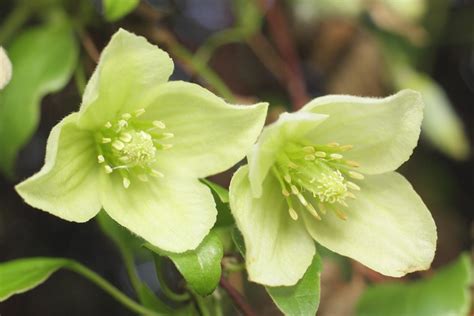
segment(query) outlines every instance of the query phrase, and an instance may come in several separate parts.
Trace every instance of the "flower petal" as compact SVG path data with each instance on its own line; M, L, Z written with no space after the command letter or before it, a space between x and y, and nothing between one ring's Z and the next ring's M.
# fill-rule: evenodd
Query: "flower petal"
M113 173L108 175L104 173L101 179L102 188L101 199L104 208L108 215L120 224L154 245L164 250L179 253L196 248L209 232L215 222L217 213L213 197L208 187L201 183L196 179L185 179L172 175L168 175L164 178L152 180L148 182L132 181L129 188L125 189L122 185L122 180L118 174Z
M320 221L315 221L309 214L304 217L309 233L323 246L342 255L350 257L376 271L389 276L400 277L410 272L428 269L434 257L437 236L435 223L428 209L406 179L398 173L392 172L384 174L371 176L360 182L361 191L357 193L357 198L349 202L349 207L346 211L348 217L345 221L340 219L330 212Z
M204 177L224 171L243 159L254 143L260 133L264 123L268 104L260 103L250 106L240 106L227 104L224 100L216 96L207 90L195 84L185 82L175 81L160 86L154 95L150 96L146 111L142 118L150 120L162 120L167 126L166 131L173 133L174 137L167 142L174 146L170 149L161 153L159 159L161 164L178 171L178 170L197 177Z
M257 143L253 147L248 156L249 168L249 175L252 192L255 197L259 197L262 192L262 184L270 169L276 159L278 153L287 141L301 138L313 130L329 116L307 112L296 112L294 113L282 113L277 121L264 129Z
M304 274L310 264L315 253L315 247L314 242L305 229L301 219L295 221L291 219L288 213L288 208L283 197L277 180L271 175L267 176L263 185L263 191L260 198L253 198L248 177L248 166L243 166L233 176L230 187L230 205L238 227L242 233L245 241L247 270L251 281L270 286L287 286L294 285Z
M331 115L326 121L320 125L310 139L314 142L323 144L333 142L353 145L355 148L345 153L346 157L361 164L360 171L369 174L377 174L395 170L410 157L418 141L423 113L423 102L420 94L412 90L403 90L398 93L389 97L381 99L336 95L317 98L306 105L302 110L314 113L321 113Z
M98 166L93 139L89 132L79 129L76 125L78 114L74 113L66 117L52 129L47 143L45 163L42 169L36 174L16 186L16 190L25 201L32 206L69 221L80 222L87 221L97 214L101 207L97 191L98 179Z
M87 85L80 110L81 116L79 122L80 126L91 128L101 125L106 121L112 119L119 113L129 112L142 107L141 98L149 89L166 82L173 71L173 63L166 52L151 44L145 38L121 29L112 36L112 38L103 51L98 65Z

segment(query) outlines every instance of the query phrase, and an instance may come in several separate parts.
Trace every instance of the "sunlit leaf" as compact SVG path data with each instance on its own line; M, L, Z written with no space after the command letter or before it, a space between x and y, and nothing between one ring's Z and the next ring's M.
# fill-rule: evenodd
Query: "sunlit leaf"
M32 28L19 34L7 49L13 66L13 76L10 82L0 94L0 170L9 175L13 174L14 161L18 150L25 144L35 131L39 120L39 105L41 100L45 95L62 89L69 80L73 72L76 62L78 53L72 27L65 19L56 19L52 23Z
M145 246L159 255L169 257L173 262L188 284L195 292L201 295L207 295L213 292L217 286L221 275L221 262L223 255L223 247L219 238L211 232L195 250L185 252L180 254L176 253L167 252L157 248L149 244Z
M389 316L418 316L422 315L439 316L464 316L468 314L470 303L469 287L471 276L471 263L468 255L466 253L449 266L439 270L434 276L425 280L417 281L410 283L395 283L378 285L368 289L362 296L358 304L357 311L357 316L376 316L380 315Z

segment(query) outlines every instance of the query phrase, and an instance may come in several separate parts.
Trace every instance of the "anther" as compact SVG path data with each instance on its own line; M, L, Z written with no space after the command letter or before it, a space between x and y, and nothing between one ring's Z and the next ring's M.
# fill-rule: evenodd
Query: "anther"
M139 109L134 112L134 116L137 117L138 117L145 113L145 109L141 108L142 109Z
M311 161L316 159L316 156L312 154L309 154L305 156L304 159L308 161Z
M346 194L347 197L354 199L356 199L356 197L352 192L348 191Z
M287 175L284 175L284 179L287 183L291 184L292 180L290 175L289 174L285 174Z
M115 149L119 151L121 150L125 147L124 143L118 140L115 140L112 144L112 145Z
M107 129L112 127L112 125L110 121L109 121L105 123L104 127L107 128Z
M147 175L145 174L139 174L138 173L137 178L143 182L147 182L149 180Z
M343 145L339 147L339 150L345 152L343 151L347 151L353 149L353 145L347 144L349 145Z
M113 171L113 170L109 165L105 165L104 167L104 171L108 174L112 173Z
M358 162L351 160L347 160L346 159L345 164L351 167L357 168L361 166L360 165Z
M292 208L288 208L290 209L288 211L290 216L295 222L298 218L298 215L296 211Z
M122 113L122 117L124 120L128 120L133 116L129 113L124 113L123 115Z
M158 128L162 129L166 128L166 125L161 121L156 120L152 122L153 126L157 127Z
M118 123L118 131L119 131L123 128L127 127L128 126L128 122L125 120L119 120Z
M328 147L335 148L340 146L340 144L336 142L330 142L332 143L328 143L326 146Z
M163 140L173 138L174 136L174 134L172 133L164 133L163 132L162 137Z
M122 133L119 138L122 141L127 143L131 141L132 139L132 135L129 133Z
M338 160L338 159L342 159L343 157L343 155L335 153L331 153L333 154L330 154L330 158Z
M347 216L344 212L336 208L334 208L334 211L337 216L338 217L342 220L347 220L348 217Z
M125 189L129 188L129 187L131 183L129 178L125 177L123 177L123 179L122 183Z
M173 144L162 144L162 149L165 150L169 149L173 147Z
M315 148L312 146L305 146L304 148L303 146L303 151L307 153L311 154L315 152Z
M315 156L321 158L322 158L326 157L326 153L322 151L318 151L314 153Z
M102 155L98 155L97 158L99 164L104 162L105 160L104 156Z
M326 208L324 205L325 204L319 203L318 202L318 207L322 214L326 214L327 213L327 209Z
M353 171L349 171L349 175L353 178L356 179L361 180L365 178L364 175L363 175L360 173Z
M349 188L357 191L360 191L360 187L356 184L350 181L347 181L346 183Z
M319 220L321 220L321 218L319 214L317 212L312 205L313 204L308 204L307 203L306 208L310 213L312 216Z
M297 195L298 193L299 195L299 191L298 189L295 185L291 185L290 187L293 194Z
M286 196L284 197L289 197L290 195L290 194L287 189L283 188L282 191L282 195Z
M289 168L296 169L298 168L298 165L291 161L289 162L287 163L289 164L287 164Z
M106 137L102 138L102 143L106 144L104 143L110 143L112 141L111 138L107 138Z
M307 206L308 204L308 203L304 197L301 193L296 194L297 197L300 202L303 206Z
M151 175L155 177L162 178L164 178L164 174L154 169L151 169Z

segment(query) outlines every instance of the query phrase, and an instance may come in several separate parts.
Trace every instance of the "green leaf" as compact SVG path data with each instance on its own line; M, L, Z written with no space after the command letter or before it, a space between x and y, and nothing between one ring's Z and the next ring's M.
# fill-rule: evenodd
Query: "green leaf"
M471 264L468 254L463 254L460 258L450 265L442 269L432 277L428 279L409 283L401 283L383 284L369 288L362 296L358 304L357 311L357 316L374 316L378 315L391 316L417 316L421 315L440 316L463 316L468 315L470 304L469 286L471 278Z
M19 34L8 48L8 52L13 66L13 73L12 80L0 93L0 171L12 176L15 157L17 153L33 134L38 124L39 118L39 104L44 95L61 90L69 80L74 70L77 61L78 51L71 24L64 18L58 18L49 24L32 28Z
M213 292L217 286L221 275L221 262L223 255L223 247L219 238L211 232L196 249L182 253L173 253L162 250L149 244L145 244L147 248L160 255L169 257L172 260L176 267L188 283L190 288L200 295L207 295Z
M139 0L103 0L103 8L105 17L109 21L115 21L123 17L129 13L134 10L139 3Z
M229 205L229 194L228 190L217 184L205 179L200 180L208 186L211 190L213 196L216 203L216 208L218 212L215 227L220 227L229 226L234 224L234 219L231 213Z
M316 253L310 266L302 278L294 286L266 287L266 289L272 299L278 308L287 316L295 315L302 316L306 315L310 316L315 315L319 305L320 297L320 280L322 265L320 256Z
M26 259L20 259L0 264L0 302L4 301L13 295L25 292L34 288L48 279L51 274L68 264L70 262L65 259L43 258L30 258Z

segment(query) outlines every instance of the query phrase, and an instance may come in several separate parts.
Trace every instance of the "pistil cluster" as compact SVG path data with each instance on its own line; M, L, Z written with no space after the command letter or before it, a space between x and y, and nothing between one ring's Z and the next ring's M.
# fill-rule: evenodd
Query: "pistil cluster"
M347 214L341 210L341 206L347 207L347 198L356 199L354 192L360 191L360 187L353 181L363 180L365 176L354 170L360 166L357 162L345 159L343 153L352 149L353 145L344 145L335 142L323 145L319 145L295 143L289 143L278 157L272 170L279 182L288 207L289 216L294 220L298 220L299 215L293 203L300 203L316 220L321 220L321 214L326 214L328 210L332 211L342 220L347 220ZM318 202L309 203L310 200Z
M97 162L103 166L104 172L108 174L117 172L121 175L123 186L127 189L133 180L137 179L144 182L149 181L149 176L156 177L165 177L162 173L155 169L157 154L159 150L167 150L173 145L163 142L175 136L171 133L165 132L166 126L164 122L157 120L149 121L138 118L145 113L145 109L139 109L132 113L123 113L119 118L112 122L108 121L104 125L96 134Z

